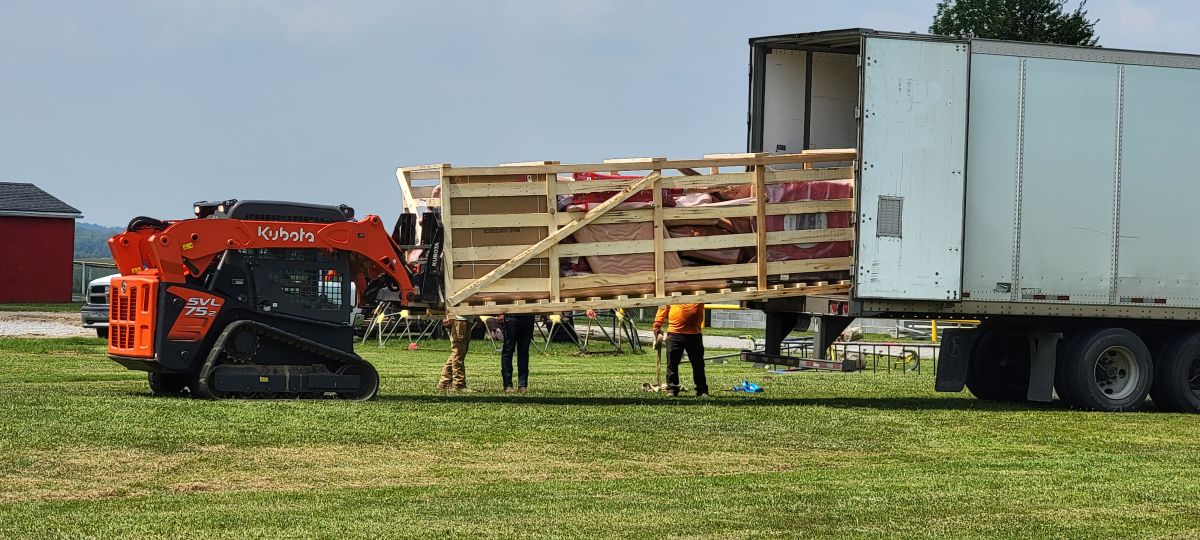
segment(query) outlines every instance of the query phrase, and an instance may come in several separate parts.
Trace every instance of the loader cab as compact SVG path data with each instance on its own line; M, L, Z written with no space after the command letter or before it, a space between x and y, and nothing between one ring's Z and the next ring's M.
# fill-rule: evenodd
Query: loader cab
M260 313L309 318L330 323L352 324L355 304L355 291L350 280L349 255L343 251L336 252L322 249L288 248L232 250L224 254L212 278L217 289L243 301L250 308ZM289 202L249 200L199 201L193 207L198 218L323 223L353 220L354 209L345 205L335 206ZM258 233L270 235L274 231L266 230Z

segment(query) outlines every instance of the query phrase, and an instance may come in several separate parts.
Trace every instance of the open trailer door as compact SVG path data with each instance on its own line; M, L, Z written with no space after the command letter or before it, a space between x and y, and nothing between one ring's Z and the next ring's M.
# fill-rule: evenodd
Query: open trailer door
M961 291L963 224L969 68L969 51L967 43L872 37L865 39L863 79L859 200L859 233L855 295L860 298L919 300L958 300Z

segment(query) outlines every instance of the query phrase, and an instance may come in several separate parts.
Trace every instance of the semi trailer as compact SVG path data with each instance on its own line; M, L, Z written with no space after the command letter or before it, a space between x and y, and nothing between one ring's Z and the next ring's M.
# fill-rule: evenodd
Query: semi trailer
M799 323L811 319L825 345L855 317L981 318L979 329L949 331L942 342L936 390L958 392L965 386L979 399L1051 401L1053 395L1082 408L1116 411L1137 407L1150 393L1159 409L1200 411L1200 253L1189 244L1200 221L1195 202L1200 198L1200 105L1200 56L915 35L855 29L751 38L748 149L771 152L830 147L856 147L856 243L850 293L773 298L751 304L767 313L767 353L778 354L779 342Z

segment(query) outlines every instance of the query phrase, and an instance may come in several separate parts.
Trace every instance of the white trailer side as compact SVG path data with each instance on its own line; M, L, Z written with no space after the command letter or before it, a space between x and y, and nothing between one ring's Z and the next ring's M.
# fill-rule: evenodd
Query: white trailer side
M819 149L826 134L856 132L860 158L854 291L850 295L783 299L757 304L768 312L769 342L794 323L795 316L829 315L821 325L836 333L848 316L979 316L991 321L976 335L962 335L962 362L951 362L938 386L951 390L963 378L978 396L1050 400L1052 383L1069 389L1078 405L1121 410L1143 399L1158 366L1185 362L1164 351L1200 329L1185 322L1200 319L1200 253L1186 248L1188 233L1200 219L1192 207L1200 192L1200 153L1191 148L1200 142L1200 56L948 38L857 29L752 39L749 150ZM1110 387L1097 389L1058 373L1099 339L1109 339L1123 356L1113 361L1141 377L1115 393ZM1155 386L1160 402L1177 409L1200 410L1200 387L1188 396ZM848 102L846 95L829 102L813 98L820 88L855 88L853 114L830 104ZM1082 352L1056 362L1059 338L1070 340ZM987 362L1019 364L1016 374L985 370ZM1010 379L1001 392L984 389L983 379ZM828 67L855 64L853 74ZM1029 353L1012 358L1024 343ZM1162 358L1151 359L1148 343Z

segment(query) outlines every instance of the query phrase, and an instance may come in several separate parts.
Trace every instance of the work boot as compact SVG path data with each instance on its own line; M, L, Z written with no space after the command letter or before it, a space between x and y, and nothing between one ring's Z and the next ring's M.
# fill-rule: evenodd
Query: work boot
M453 389L453 392L463 394L469 394L473 393L473 390L468 387L459 387L461 388L457 388Z
M702 397L709 396L709 394L707 390L697 390L696 395L697 398Z
M672 389L668 388L666 392L669 397L678 397L679 393L679 389Z
M528 392L528 388L525 386L520 386L517 390L518 393L522 393L523 394Z
M511 386L505 386L503 390L505 394L506 393L514 393L516 390Z
M435 386L435 390L445 392L450 390L451 389L449 385L444 383L440 383Z

